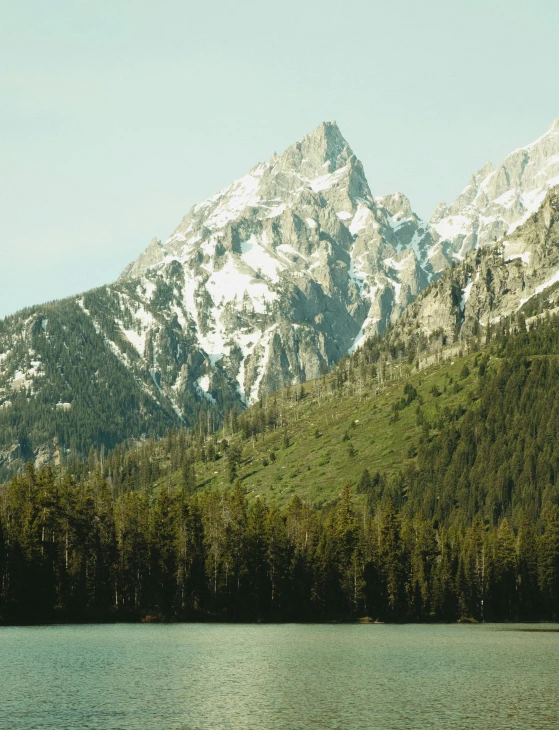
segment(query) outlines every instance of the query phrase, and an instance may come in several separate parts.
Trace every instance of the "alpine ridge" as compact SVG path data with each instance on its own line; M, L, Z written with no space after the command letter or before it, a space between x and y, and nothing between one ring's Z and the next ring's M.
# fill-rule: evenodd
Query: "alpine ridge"
M120 281L140 280L144 308L151 306L150 296L159 281L168 279L171 274L175 283L172 305L184 330L189 326L208 365L205 393L212 394L212 373L218 362L238 384L239 398L245 403L255 402L262 392L269 393L286 385L314 378L360 344L367 333L382 331L388 322L394 321L428 282L430 274L419 265L415 251L409 246L421 223L402 194L373 199L362 167L335 123L323 123L312 133L265 164L259 164L244 177L191 210L166 242L154 240L143 254L123 272Z
M368 337L388 332L388 342L409 334L412 325L426 337L452 342L478 336L480 328L519 309L524 300L548 288L559 267L555 254L555 222L553 187L559 180L559 123L558 119L539 140L510 154L499 167L484 166L449 208L441 203L429 222L421 221L403 193L374 196L360 163L335 122L325 122L280 155L274 155L207 200L193 207L165 242L156 238L114 283L65 300L27 309L0 321L0 470L12 470L29 458L41 463L87 452L91 445L113 447L122 440L156 436L177 425L213 427L229 409L240 409L285 386L314 379L361 346Z
M512 232L541 206L548 190L559 183L559 118L556 118L545 134L532 143L513 152L495 169L490 162L473 175L469 183L449 208L443 203L439 204L429 223L428 235L431 243L428 258L436 271L440 271L452 261L461 261L469 251L496 241Z
M428 364L446 348L449 358L474 344L477 348L485 341L490 341L492 332L497 328L507 331L523 331L538 319L559 312L559 184L548 190L540 207L504 238L495 243L471 251L460 265L447 269L438 280L426 289L406 311L389 334L385 344L400 342L417 353L418 363Z

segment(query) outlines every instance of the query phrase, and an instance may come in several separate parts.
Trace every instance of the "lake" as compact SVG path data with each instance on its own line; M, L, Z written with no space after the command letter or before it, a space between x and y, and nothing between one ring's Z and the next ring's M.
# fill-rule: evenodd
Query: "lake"
M559 633L545 630L556 626L471 625L233 625L181 624L177 625L121 625L0 628L0 728L12 730L194 730L245 729L388 730L436 728L443 730L556 730L559 723Z

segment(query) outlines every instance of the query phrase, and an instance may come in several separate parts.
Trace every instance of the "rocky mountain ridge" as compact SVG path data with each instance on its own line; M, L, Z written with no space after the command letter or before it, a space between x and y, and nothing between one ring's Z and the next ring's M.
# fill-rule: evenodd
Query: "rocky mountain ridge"
M176 262L183 267L188 310L194 317L200 349L214 362L228 363L232 347L238 346L241 356L238 372L227 368L237 380L242 401L248 403L287 384L312 378L358 347L368 337L395 323L411 300L447 268L461 261L470 250L488 245L522 224L541 204L547 192L559 179L559 118L536 142L512 152L497 169L489 163L479 171L450 207L440 204L428 224L415 215L408 199L402 193L373 198L362 167L335 123L323 123L311 134L205 202L193 208L166 242L154 241L120 278L162 276L167 266ZM245 326L243 333L231 313L240 309L269 310L279 300L281 304L266 322ZM305 327L306 344L300 353L293 331ZM280 369L274 364L284 356Z
M451 206L438 208L429 224L419 219L405 195L373 196L360 163L335 123L325 123L280 155L276 155L189 212L166 241L153 240L144 253L123 272L118 282L64 301L25 310L0 322L0 463L33 457L42 461L69 450L83 452L87 442L111 446L123 439L160 434L174 424L207 429L231 408L239 409L284 386L318 377L375 333L399 331L415 318L428 337L442 328L448 337L475 335L485 318L495 318L519 303L524 286L542 287L555 264L554 255L521 243L513 229L538 207L559 173L559 119L539 141L510 155L496 171L486 166ZM482 262L495 253L484 247L503 231L511 231L504 248L511 263L508 287L494 284L491 294L480 292L469 251L476 248ZM462 261L455 273L463 279L450 278L443 269ZM478 324L470 315L471 304L479 300Z
M511 233L541 206L548 190L559 183L559 118L556 118L546 133L533 142L512 152L496 169L490 162L473 175L469 183L451 205L439 204L430 220L426 236L430 243L428 259L438 273L451 262L461 261L469 251L494 242Z
M313 379L359 345L367 333L381 330L398 316L429 281L430 272L422 267L410 243L422 224L403 195L373 198L361 166L335 123L325 123L283 154L253 168L249 174L198 206L194 207L165 243L154 240L138 260L124 270L120 281L140 280L146 285L145 306L150 308L149 294L172 268L181 288L172 304L183 327L193 327L199 348L214 367L218 361L237 382L242 402L254 402L262 392L272 392L290 383Z
M456 349L467 349L471 343L487 341L495 327L524 328L536 319L556 310L559 303L559 184L548 190L540 207L525 221L498 242L478 248L467 254L461 264L448 269L414 301L387 335L387 344L400 342L416 351L419 359L431 352L448 347Z

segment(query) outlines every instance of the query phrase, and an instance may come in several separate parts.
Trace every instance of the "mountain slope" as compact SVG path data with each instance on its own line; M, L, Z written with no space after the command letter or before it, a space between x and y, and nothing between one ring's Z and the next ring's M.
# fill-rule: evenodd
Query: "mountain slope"
M110 482L114 492L176 487L189 493L224 490L237 481L252 503L262 496L268 503L285 504L295 497L312 506L325 507L337 501L341 485L351 483L374 505L390 496L396 506L411 517L418 515L463 528L479 513L484 521L496 526L505 517L518 527L526 516L535 525L559 496L557 432L559 428L559 316L515 334L499 333L482 350L437 363L417 373L409 363L385 368L379 355L366 348L340 363L331 373L308 385L287 389L255 404L235 419L228 420L223 431L203 434L181 432L129 452L108 455L103 464L97 455L80 473L87 479L98 469Z
M32 308L0 322L0 476L9 473L30 459L38 464L54 459L55 463L64 463L69 456L86 455L92 445L110 448L127 439L161 436L180 422L171 402L165 397L153 376L138 359L134 347L119 328L111 325L110 313L111 291L101 289L87 294L77 301L70 300ZM190 415L189 423L195 422L198 397L190 390L182 394L184 406ZM171 348L174 331L162 321L160 339L169 339ZM120 317L126 318L126 311L120 311Z

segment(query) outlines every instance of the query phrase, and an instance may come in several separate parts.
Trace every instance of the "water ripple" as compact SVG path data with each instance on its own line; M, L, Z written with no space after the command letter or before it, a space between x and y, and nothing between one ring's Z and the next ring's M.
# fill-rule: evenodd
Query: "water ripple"
M2 680L0 684L0 728L10 730L488 730L557 730L559 713L559 636L555 627L443 626L374 626L120 625L0 629Z

